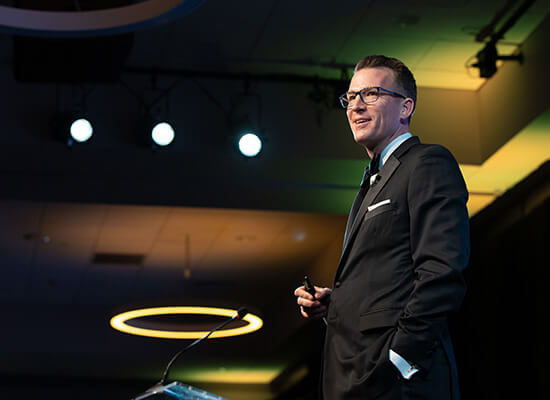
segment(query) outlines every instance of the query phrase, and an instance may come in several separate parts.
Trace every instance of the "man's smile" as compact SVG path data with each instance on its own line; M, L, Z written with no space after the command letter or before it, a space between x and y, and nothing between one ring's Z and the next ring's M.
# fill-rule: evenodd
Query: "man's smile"
M369 117L361 117L363 118L358 118L353 120L353 124L356 125L360 125L365 124L373 120Z

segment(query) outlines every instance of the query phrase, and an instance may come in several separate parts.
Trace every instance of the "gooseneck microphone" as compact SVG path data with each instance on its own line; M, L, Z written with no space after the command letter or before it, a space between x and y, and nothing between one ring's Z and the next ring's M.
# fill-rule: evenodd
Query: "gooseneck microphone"
M195 346L199 343L208 338L211 334L220 329L221 329L233 321L244 318L248 314L248 310L244 307L238 309L236 314L219 325L210 331L202 337L197 339L184 348L174 355L168 364L165 369L161 380L155 385L147 390L147 392L155 391L160 387L166 385L169 376L169 372L170 368L177 358L181 356L185 352Z

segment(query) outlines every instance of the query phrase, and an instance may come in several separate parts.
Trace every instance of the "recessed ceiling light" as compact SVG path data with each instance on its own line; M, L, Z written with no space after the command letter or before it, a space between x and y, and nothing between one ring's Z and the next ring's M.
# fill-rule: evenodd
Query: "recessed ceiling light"
M307 235L308 234L304 231L296 231L295 233L294 231L293 237L294 241L299 242L300 242L306 239Z

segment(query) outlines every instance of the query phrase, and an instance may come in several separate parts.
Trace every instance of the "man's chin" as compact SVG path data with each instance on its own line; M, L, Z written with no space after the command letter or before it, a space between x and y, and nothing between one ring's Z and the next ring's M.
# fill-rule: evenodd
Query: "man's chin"
M358 136L354 135L354 139L356 143L368 149L373 145L371 141L367 138L363 136Z

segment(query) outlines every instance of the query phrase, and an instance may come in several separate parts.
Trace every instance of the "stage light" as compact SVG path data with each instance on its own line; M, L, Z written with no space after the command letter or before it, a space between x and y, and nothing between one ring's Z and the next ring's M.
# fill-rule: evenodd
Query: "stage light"
M521 64L523 61L523 57L521 53L516 55L498 55L496 46L496 42L488 42L485 47L476 54L477 62L470 65L471 67L478 68L479 72L480 78L489 78L493 76L497 71L497 60L512 61L517 61Z
M167 145L171 144L175 137L175 132L173 128L169 123L165 122L160 122L155 125L151 131L151 137L155 145L162 147L169 146Z
M70 137L75 141L79 143L85 142L91 138L93 134L93 128L91 124L86 118L80 118L75 120L71 123L69 133L70 131Z
M262 142L260 138L256 134L252 133L246 133L241 136L238 142L238 146L240 151L244 156L249 157L253 157L257 156L260 152L262 148Z

